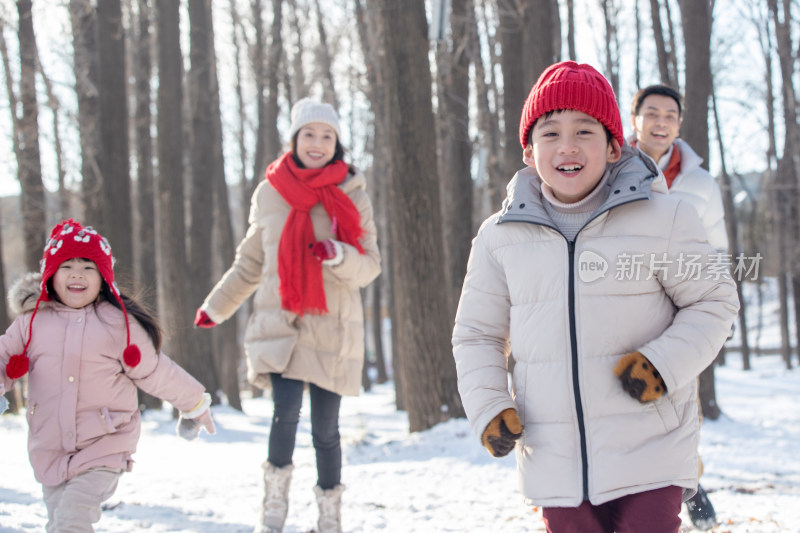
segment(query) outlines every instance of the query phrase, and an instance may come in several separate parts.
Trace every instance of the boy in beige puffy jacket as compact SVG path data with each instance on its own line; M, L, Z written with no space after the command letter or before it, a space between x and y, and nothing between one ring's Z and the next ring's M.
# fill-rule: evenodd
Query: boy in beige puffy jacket
M624 144L619 108L609 82L591 66L564 61L547 68L532 89L523 109L519 132L526 167L513 177L502 209L484 222L473 243L452 338L461 394L471 426L492 455L500 457L516 450L520 486L529 503L541 506L548 532L678 533L681 502L696 491L698 429L695 380L721 347L739 308L735 288L726 266L710 245L693 206L667 195L663 176L647 156ZM511 392L507 380L507 357L515 358Z

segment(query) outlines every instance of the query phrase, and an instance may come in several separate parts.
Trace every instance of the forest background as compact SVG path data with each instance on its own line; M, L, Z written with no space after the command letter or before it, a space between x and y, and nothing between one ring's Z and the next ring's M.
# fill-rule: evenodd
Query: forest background
M741 296L749 283L733 346L747 370L751 356L778 351L788 369L796 362L800 293L800 213L797 208L800 159L797 94L800 42L797 0L263 0L1 0L0 5L0 47L7 98L0 101L0 229L0 294L23 272L37 270L47 230L58 220L74 216L108 236L118 260L117 277L155 309L168 332L167 352L215 393L215 400L240 410L243 389L241 333L248 309L211 331L191 328L196 308L233 259L235 245L244 233L250 195L268 165L284 148L290 105L307 94L331 103L340 111L349 160L365 171L378 222L384 273L363 292L369 329L363 387L393 379L397 407L407 411L410 431L420 431L463 414L450 347L450 334L471 239L479 223L500 206L507 182L522 163L516 128L524 99L541 71L556 60L572 59L593 64L612 81L628 132L630 100L637 87L664 82L685 94L682 136L708 163L723 192L732 266L738 258L759 258L757 271L737 276ZM762 307L761 286L768 278L778 285L780 344L763 346L758 342L763 313L751 324L744 319L748 306ZM700 377L704 415L718 417L713 365ZM12 412L24 405L24 390L11 395ZM0 305L0 329L14 318ZM156 399L142 397L144 406L159 407Z

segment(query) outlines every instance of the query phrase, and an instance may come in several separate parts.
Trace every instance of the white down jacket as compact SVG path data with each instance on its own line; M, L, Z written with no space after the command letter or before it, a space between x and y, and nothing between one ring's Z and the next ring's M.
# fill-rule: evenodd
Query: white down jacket
M728 240L720 189L713 177L704 169L700 166L703 160L687 143L680 139L675 139L673 147L680 151L681 161L681 169L669 189L669 194L687 201L695 207L707 232L710 244L718 251L724 252L728 251Z
M543 506L577 506L586 499L597 505L625 495L672 485L682 486L690 495L697 485L698 416L696 402L696 377L711 363L726 338L738 309L736 290L725 265L717 265L696 212L690 205L667 195L664 180L649 158L627 146L619 163L609 166L608 199L570 243L556 228L543 207L539 179L532 168L519 171L508 186L508 196L502 209L484 222L474 240L453 333L453 343L460 393L473 430L479 437L491 420L505 408L516 408L525 427L516 449L520 487L530 503ZM644 404L630 398L612 371L622 355L639 349L662 374L669 393L657 401ZM508 386L507 356L515 358L511 393Z

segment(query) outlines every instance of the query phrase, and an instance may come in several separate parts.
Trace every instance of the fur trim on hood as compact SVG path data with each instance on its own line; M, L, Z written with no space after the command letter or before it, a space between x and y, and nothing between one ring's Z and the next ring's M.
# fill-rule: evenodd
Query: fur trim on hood
M13 284L8 293L8 300L10 308L14 314L18 315L27 312L32 312L41 293L41 285L42 275L37 272L30 272L21 277ZM42 302L41 308L45 306L49 302Z

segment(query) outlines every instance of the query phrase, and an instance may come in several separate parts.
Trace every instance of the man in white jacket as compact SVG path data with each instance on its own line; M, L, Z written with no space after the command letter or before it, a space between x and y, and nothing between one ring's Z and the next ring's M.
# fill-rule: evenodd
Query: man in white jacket
M655 161L664 174L669 189L669 193L687 201L696 209L707 232L710 244L719 252L728 252L728 241L720 190L714 178L700 166L703 160L687 143L679 138L682 116L681 96L673 88L663 85L652 85L639 90L634 96L631 109L631 119L635 135L630 141L632 146L638 147Z
M703 160L688 144L679 138L682 116L681 97L675 89L664 85L652 85L639 90L634 96L631 108L631 119L635 135L630 141L654 160L665 176L670 194L687 201L696 209L706 230L710 244L720 253L727 253L728 241L720 190L712 176L700 166ZM692 522L698 529L707 530L716 524L715 511L703 487L699 485L696 495L686 502ZM699 469L702 475L702 461Z

